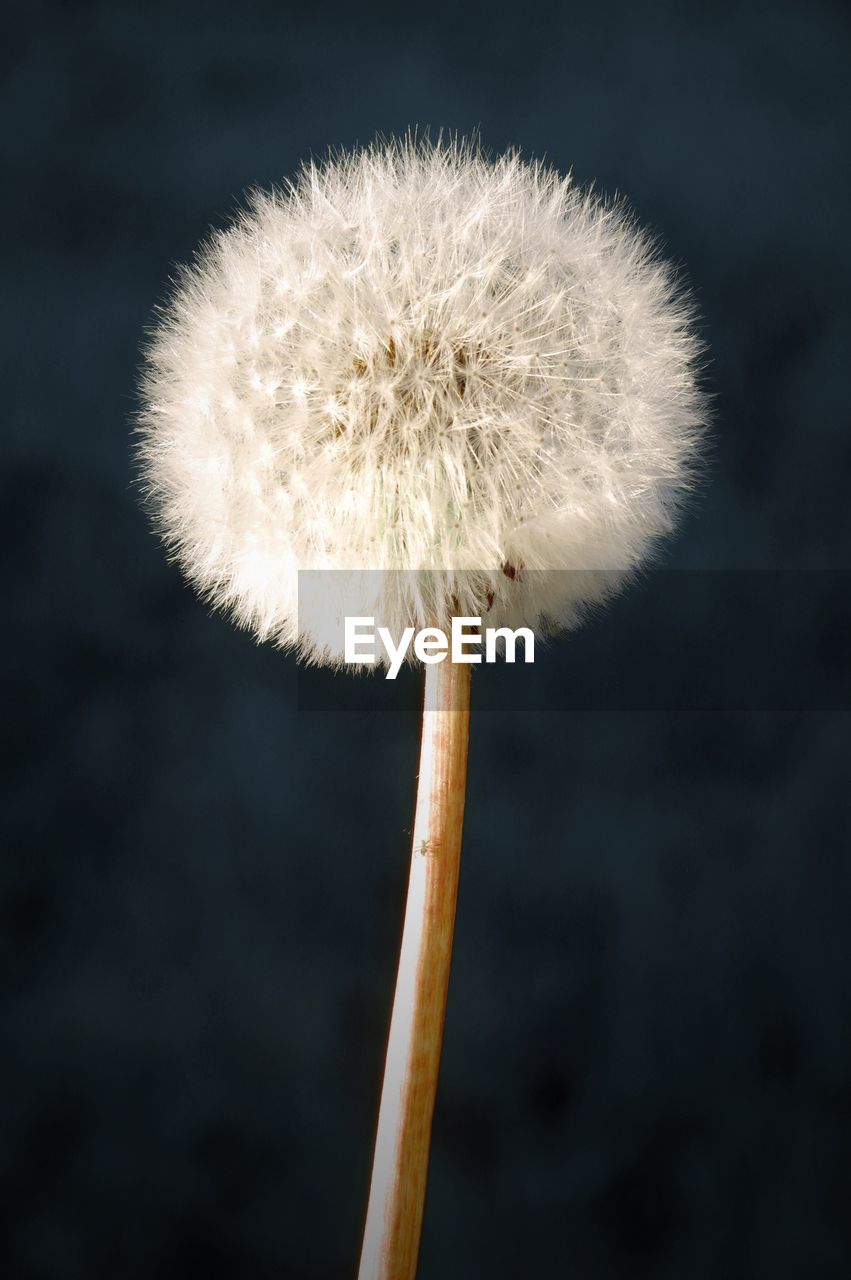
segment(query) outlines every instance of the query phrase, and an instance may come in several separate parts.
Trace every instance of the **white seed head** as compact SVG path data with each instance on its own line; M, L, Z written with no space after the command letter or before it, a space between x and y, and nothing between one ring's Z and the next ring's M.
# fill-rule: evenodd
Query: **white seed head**
M453 614L483 617L489 626L569 627L647 557L673 520L691 481L706 405L698 385L692 304L648 238L618 205L608 204L540 163L525 163L514 151L492 161L469 142L415 140L410 136L305 166L292 185L255 195L232 227L213 236L181 276L148 347L139 428L143 481L162 534L192 583L262 639L293 648L311 662L342 662L342 614L372 615L396 635L406 626L446 625ZM324 570L331 627L298 605L298 570Z

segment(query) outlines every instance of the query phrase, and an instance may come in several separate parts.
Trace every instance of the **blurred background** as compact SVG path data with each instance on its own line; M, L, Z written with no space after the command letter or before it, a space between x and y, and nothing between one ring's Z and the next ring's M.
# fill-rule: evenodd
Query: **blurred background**
M526 1277L818 1280L851 1275L851 698L848 660L851 438L848 410L851 12L841 2L369 5L12 1L4 18L2 60L6 399L2 485L5 836L0 857L0 1270L6 1280L338 1278L355 1276L405 889L417 753L419 689L411 676L375 707L301 698L293 660L256 644L196 600L151 534L133 485L129 430L143 333L174 269L212 226L224 226L245 188L279 181L308 157L418 125L472 131L495 152L512 143L628 201L685 271L701 307L716 425L706 484L653 574L513 684L491 668L477 674L459 914L421 1259L421 1280Z

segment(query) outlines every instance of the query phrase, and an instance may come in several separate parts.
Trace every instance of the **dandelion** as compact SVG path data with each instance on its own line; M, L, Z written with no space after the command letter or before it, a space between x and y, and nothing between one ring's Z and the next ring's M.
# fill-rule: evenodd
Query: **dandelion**
M540 629L573 625L585 606L608 595L670 529L689 479L703 406L695 384L691 307L651 244L621 209L577 188L570 179L512 153L490 162L469 143L419 144L409 139L306 166L295 183L273 193L256 193L235 225L212 238L180 280L147 353L141 443L145 482L161 531L186 573L204 595L258 635L315 662L342 664L342 645L297 610L299 570L352 571L345 602L352 614L371 612L394 633L461 614ZM358 576L365 569L388 573L380 589Z
M671 530L693 479L705 408L699 387L692 304L652 242L624 210L515 152L490 159L474 143L407 137L311 163L279 191L254 193L234 225L212 237L180 277L147 349L139 429L143 481L160 533L197 590L257 636L317 664L343 665L343 615L369 615L394 634L487 613L489 625L554 630L575 626L588 606L608 597ZM409 894L360 1276L411 1277L415 1271L452 935L465 784L470 668L448 662L427 666L423 741ZM304 570L334 571L324 610L299 610L299 575Z

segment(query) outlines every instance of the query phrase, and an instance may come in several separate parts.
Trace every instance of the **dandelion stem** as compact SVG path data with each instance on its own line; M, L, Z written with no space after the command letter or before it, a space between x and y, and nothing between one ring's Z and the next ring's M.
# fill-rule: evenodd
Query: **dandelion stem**
M431 1128L440 1059L456 906L466 782L470 697L470 666L445 661L426 666L421 750L411 866L401 949L387 1051L359 1280L411 1280L415 1276L426 1188Z

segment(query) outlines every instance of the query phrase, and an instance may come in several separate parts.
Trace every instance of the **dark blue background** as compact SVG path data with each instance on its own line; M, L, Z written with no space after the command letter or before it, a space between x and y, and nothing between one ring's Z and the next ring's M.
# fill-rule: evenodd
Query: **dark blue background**
M128 433L142 332L172 270L250 185L277 182L307 156L420 124L480 131L487 147L518 146L629 200L687 270L703 314L716 419L709 479L664 560L689 582L680 604L647 582L547 655L535 708L482 695L474 726L458 927L420 1272L423 1280L522 1277L815 1280L851 1275L851 865L848 664L849 509L849 11L840 3L638 3L299 7L278 3L19 3L4 17L2 123L5 415L2 517L7 835L2 851L0 1060L2 1273L6 1280L352 1277L356 1267L406 875L417 739L417 682L397 682L397 713L298 709L295 666L198 604L149 531L133 487ZM747 705L738 653L758 667L780 654L819 696ZM610 671L641 686L646 662L657 664L651 702L606 695ZM574 713L565 691L577 655L590 682ZM694 709L703 670L719 706Z

